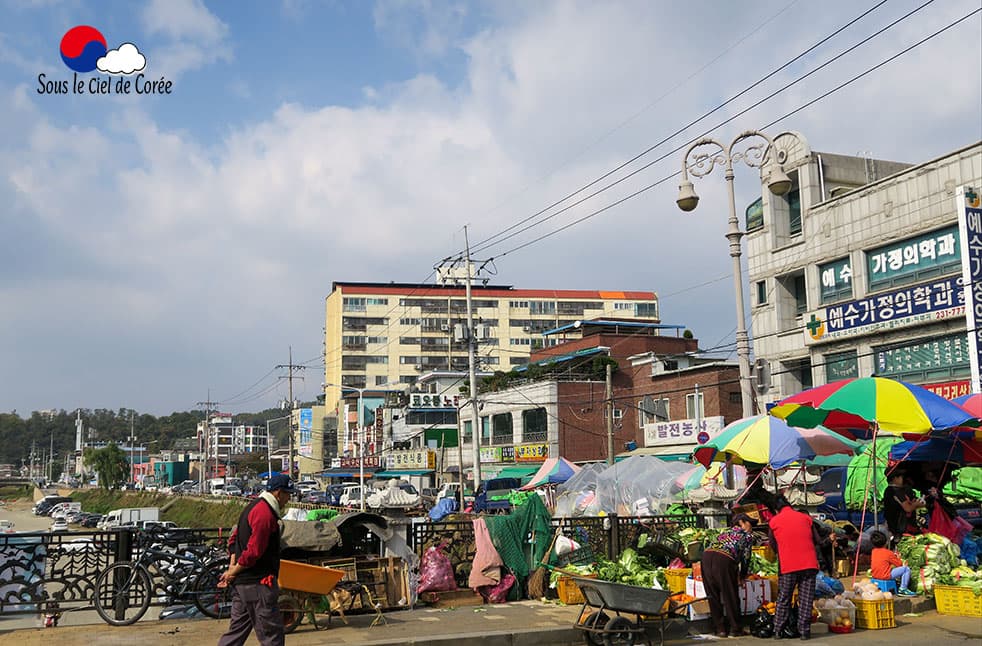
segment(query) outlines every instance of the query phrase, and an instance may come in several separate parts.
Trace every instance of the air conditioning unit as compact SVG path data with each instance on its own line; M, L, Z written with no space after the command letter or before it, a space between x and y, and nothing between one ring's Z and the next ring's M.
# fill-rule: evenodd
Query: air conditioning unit
M530 326L525 326L522 328L524 333L531 333L533 332L533 328Z
M451 328L448 324L444 324L442 325L441 326L441 331L444 332L450 332Z
M416 371L421 371L423 367L422 364L416 364L415 363L414 368Z

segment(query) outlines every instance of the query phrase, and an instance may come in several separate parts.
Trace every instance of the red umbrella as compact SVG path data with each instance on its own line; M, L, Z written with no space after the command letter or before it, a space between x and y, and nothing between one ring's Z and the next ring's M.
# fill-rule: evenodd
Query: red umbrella
M976 393L958 397L952 400L956 404L967 411L971 414L976 417L982 418L982 393Z

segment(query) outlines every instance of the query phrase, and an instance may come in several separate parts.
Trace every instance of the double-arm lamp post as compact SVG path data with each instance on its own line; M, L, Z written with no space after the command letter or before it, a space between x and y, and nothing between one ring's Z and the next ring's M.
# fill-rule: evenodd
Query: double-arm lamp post
M267 478L271 477L272 472L271 465L271 447L270 424L273 422L291 419L292 415L282 416L266 420L267 457ZM289 431L292 433L292 423Z
M322 384L322 386L327 387L336 387L343 391L354 392L358 392L358 409L357 413L358 437L359 469L360 511L365 511L365 501L364 446L363 413L363 395L366 390L373 390L369 388L360 388L328 383Z
M740 230L736 212L733 161L742 161L752 168L763 168L767 163L768 169L767 187L774 195L781 196L790 192L792 183L776 159L776 151L773 140L762 132L751 130L740 134L727 146L711 138L703 138L690 145L683 158L682 176L677 203L681 211L692 212L698 204L699 198L689 177L689 173L700 178L710 174L718 165L724 168L729 200L729 229L726 235L732 259L737 323L736 334L737 353L739 363L742 413L745 418L753 415L753 399L750 369L750 350L744 310L744 298L741 261L741 239L746 233ZM699 147L712 146L718 150L711 153L695 152ZM734 149L747 140L757 140L738 150Z

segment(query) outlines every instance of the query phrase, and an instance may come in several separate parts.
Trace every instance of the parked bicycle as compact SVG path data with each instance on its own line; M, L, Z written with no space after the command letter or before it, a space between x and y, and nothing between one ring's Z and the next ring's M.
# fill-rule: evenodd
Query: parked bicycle
M184 602L191 603L203 614L212 618L226 618L230 616L230 602L227 588L218 588L219 577L228 568L228 559L224 552L215 548L196 546L187 547L169 546L155 541L154 535L140 536L139 555L135 561L123 561L113 564L98 577L93 593L93 600L96 611L107 624L118 626L126 626L137 622L144 616L154 598L172 604ZM153 583L159 580L159 584L156 588Z

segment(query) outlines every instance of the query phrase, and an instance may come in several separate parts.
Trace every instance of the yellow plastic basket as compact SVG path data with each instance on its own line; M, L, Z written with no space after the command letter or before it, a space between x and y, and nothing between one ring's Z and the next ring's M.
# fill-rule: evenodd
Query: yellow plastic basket
M560 576L557 580L557 591L560 601L568 605L584 603L585 599L581 591L573 578L565 576ZM589 575L583 578L595 578L595 575Z
M692 573L692 568L679 568L677 569L665 569L664 573L667 580L668 588L671 593L684 593L686 590L686 580Z
M934 592L938 614L958 616L982 618L982 596L976 596L971 588L955 586L934 585Z
M773 549L769 546L757 546L752 548L752 552L761 558L765 560L770 562L774 562L777 558L777 556Z
M867 629L879 629L892 628L896 627L894 608L894 604L893 600L872 601L868 600L854 599L853 602L856 607L856 620L855 624L858 628Z

